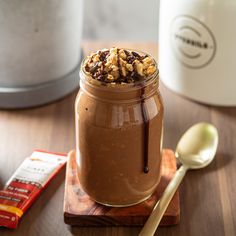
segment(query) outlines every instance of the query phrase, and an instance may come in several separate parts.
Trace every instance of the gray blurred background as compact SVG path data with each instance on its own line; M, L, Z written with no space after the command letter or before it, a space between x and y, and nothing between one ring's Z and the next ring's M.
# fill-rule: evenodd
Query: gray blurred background
M85 0L84 33L83 35L84 39L107 40L140 41L158 41L158 29L159 7L159 0Z

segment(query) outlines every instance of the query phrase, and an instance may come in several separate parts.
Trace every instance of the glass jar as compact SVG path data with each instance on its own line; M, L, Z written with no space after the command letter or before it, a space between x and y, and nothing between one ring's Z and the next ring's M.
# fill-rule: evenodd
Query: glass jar
M163 106L161 97L158 88L158 71L144 81L131 84L104 84L92 78L81 68L80 77L80 90L77 96L75 104L76 124L76 155L78 170L78 175L82 188L93 200L104 205L115 206L127 206L137 204L149 198L155 190L160 180L161 172L161 160L163 121Z

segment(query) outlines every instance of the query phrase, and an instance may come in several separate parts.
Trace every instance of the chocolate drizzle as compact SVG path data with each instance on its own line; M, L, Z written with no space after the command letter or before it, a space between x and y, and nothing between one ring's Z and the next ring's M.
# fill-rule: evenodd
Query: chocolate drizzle
M145 104L145 96L144 98L145 91L143 87L141 90L141 107L142 115L144 126L143 144L143 148L144 152L143 151L144 159L144 170L143 168L144 173L148 173L149 171L148 163L148 159L149 147L148 148L149 142L149 118L147 110Z

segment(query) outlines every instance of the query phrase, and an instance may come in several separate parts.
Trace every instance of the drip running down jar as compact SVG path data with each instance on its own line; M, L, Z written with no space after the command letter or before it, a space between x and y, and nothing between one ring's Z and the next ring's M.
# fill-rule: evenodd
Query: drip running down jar
M139 80L132 81L132 76L128 77L128 73L124 73L124 60L118 56L115 60L109 58L109 51L104 51L108 61L99 64L108 65L111 61L114 63L118 62L120 76L113 73L113 80L115 76L118 79L108 83L109 73L102 79L97 79L99 73L91 75L86 70L88 59L83 62L80 74L80 90L77 96L75 104L76 124L76 151L78 171L78 176L83 189L93 200L104 205L119 207L133 205L141 202L150 197L155 190L160 180L163 116L163 106L161 97L158 88L158 70L149 75L138 76ZM99 51L101 59L105 60L105 56ZM140 52L135 55L147 55ZM133 68L137 67L133 59ZM155 66L157 68L156 62L152 59ZM129 50L124 51L131 53Z

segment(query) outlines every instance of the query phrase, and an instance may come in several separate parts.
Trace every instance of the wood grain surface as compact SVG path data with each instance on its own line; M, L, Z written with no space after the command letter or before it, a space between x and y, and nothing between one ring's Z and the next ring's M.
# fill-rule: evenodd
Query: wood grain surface
M83 191L77 173L76 155L74 150L69 153L66 172L64 203L64 222L70 225L85 226L139 226L145 223L156 203L160 198L166 187L176 171L176 159L173 151L164 148L162 158L162 172L161 179L156 191L154 193L148 200L134 206L129 207L115 208L104 206L95 202ZM163 226L179 224L180 215L179 196L179 191L177 191L171 201L160 223Z
M163 96L165 108L164 141L164 147L174 149L178 140L184 131L192 125L201 121L211 122L218 128L220 137L219 148L215 159L210 166L204 169L188 172L180 188L181 220L177 226L159 228L156 235L163 236L206 236L210 235L219 236L232 236L236 235L236 135L236 108L225 108L208 106L193 102L175 94L161 84L160 89ZM76 92L64 99L46 106L32 109L7 111L0 110L0 187L5 183L27 155L31 154L34 149L44 149L59 152L67 152L74 148L74 105ZM62 236L72 235L91 236L108 236L137 235L141 227L68 227L63 220L63 201L65 172L61 172L59 176L52 182L35 203L23 217L17 230L0 229L0 236L12 235L47 236L55 235ZM93 42L84 42L84 48L85 54L97 49L114 45L143 50L157 57L157 45L152 43L125 43L115 42L111 43ZM209 92L214 92L214 86Z

